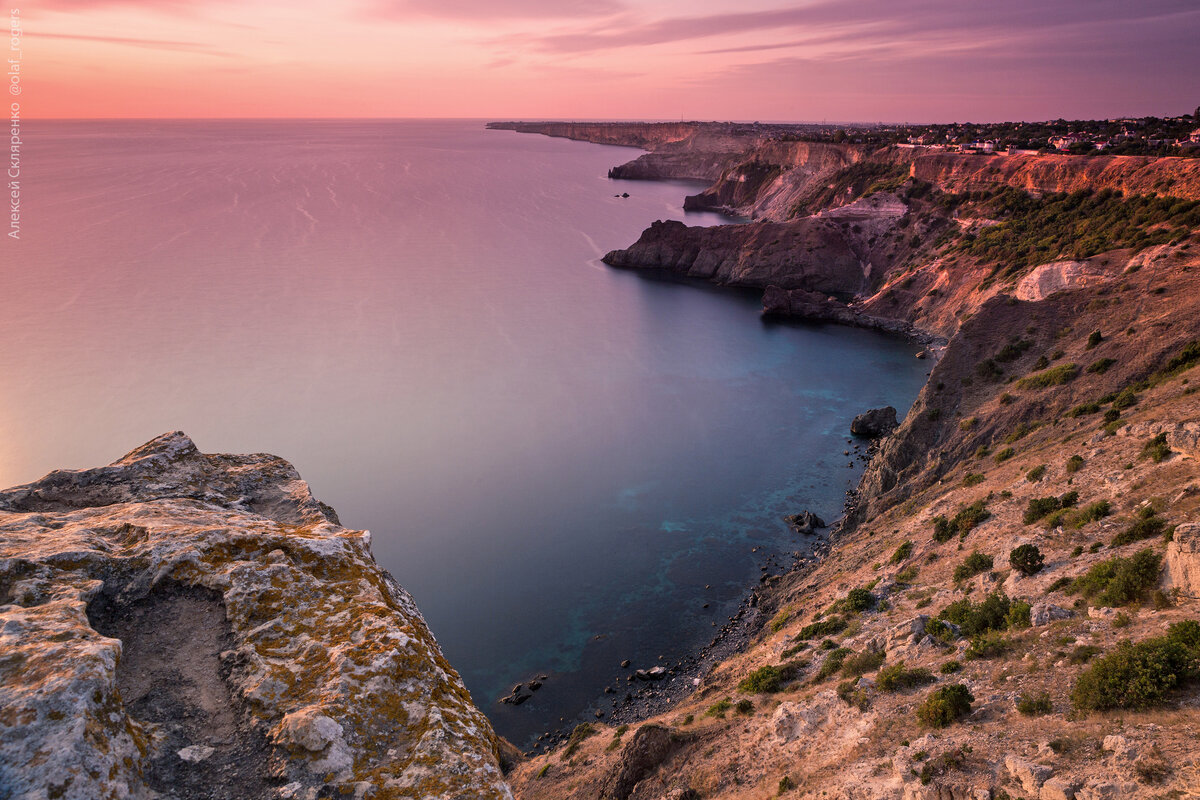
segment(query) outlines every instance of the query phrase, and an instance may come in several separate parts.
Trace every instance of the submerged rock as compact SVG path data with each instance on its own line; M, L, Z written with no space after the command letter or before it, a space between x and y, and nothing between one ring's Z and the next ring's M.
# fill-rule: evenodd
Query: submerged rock
M270 455L203 455L184 433L161 436L105 468L52 473L36 483L0 492L0 706L0 782L15 798L180 797L220 789L219 796L265 797L281 785L292 798L316 798L318 791L413 797L511 798L499 768L499 740L442 654L410 595L376 564L369 550L369 533L341 528L332 510L317 501L289 463Z
M820 517L813 513L807 510L798 514L785 516L784 521L795 531L800 534L813 534L817 528L822 528L827 527L825 523Z

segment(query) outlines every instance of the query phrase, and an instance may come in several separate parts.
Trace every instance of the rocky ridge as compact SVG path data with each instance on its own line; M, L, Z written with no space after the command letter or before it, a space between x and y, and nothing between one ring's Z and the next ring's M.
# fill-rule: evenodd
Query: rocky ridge
M317 501L291 465L272 455L203 455L183 433L158 437L105 468L54 472L37 482L0 492L0 785L0 795L17 800L123 798L464 798L511 798L499 768L500 742L443 655L412 599L371 557L369 532L341 528L333 511Z

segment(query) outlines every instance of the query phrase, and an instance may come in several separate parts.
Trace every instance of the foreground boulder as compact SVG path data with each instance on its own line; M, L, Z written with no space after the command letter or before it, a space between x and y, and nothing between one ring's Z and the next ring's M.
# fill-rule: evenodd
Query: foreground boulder
M888 406L883 408L873 409L855 417L851 424L851 433L856 436L866 438L877 438L891 433L898 425L897 412L894 407Z
M15 798L281 797L308 800L326 796L440 798L509 798L498 763L499 740L444 657L412 599L370 556L368 532L344 529L287 462L270 455L204 455L179 432L161 436L107 467L51 474L36 483L0 492L0 765L0 784Z

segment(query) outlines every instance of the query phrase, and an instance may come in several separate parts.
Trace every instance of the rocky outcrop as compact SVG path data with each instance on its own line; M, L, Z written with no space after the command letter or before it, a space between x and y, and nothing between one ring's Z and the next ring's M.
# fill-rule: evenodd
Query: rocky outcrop
M878 276L870 265L861 262L847 232L836 222L814 217L787 223L767 222L715 227L690 227L676 221L655 222L630 248L608 252L602 259L607 265L624 268L662 270L727 285L765 288L772 285L785 289L801 289L829 294L860 292L871 286Z
M530 133L607 145L635 147L649 150L693 136L701 125L693 122L649 123L636 122L628 123L604 122L492 122L487 124L488 129Z
M867 438L877 438L888 434L898 426L897 411L892 405L882 408L872 409L855 417L852 422L850 428L852 435Z
M1182 595L1193 598L1200 598L1200 524L1192 523L1180 524L1175 530L1172 539L1167 548L1165 582L1165 588L1178 590Z
M423 798L510 798L498 766L499 741L434 640L411 597L371 558L368 532L344 529L287 462L270 455L203 455L182 432L157 438L105 468L51 474L39 482L0 492L0 761L0 783L15 799L120 797L305 798L334 795Z
M638 729L630 741L624 748L618 763L603 783L600 797L604 800L626 800L632 793L637 784L648 774L665 761L678 742L678 735L664 727L656 725L645 725Z

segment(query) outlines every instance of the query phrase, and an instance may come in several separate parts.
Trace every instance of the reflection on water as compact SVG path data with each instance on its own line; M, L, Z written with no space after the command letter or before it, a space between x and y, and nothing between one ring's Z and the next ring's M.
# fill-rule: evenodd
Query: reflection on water
M751 295L649 281L599 264L603 251L629 243L655 218L685 219L679 205L691 186L606 180L606 170L638 151L484 129L468 122L115 122L30 125L25 168L29 189L22 241L5 246L0 300L0 486L33 480L52 468L100 465L167 429L184 429L208 452L273 452L290 459L348 526L372 529L376 556L414 594L449 658L502 733L519 741L585 709L625 657L642 665L706 639L757 574L762 555L798 547L778 518L804 507L835 518L847 483L858 476L842 454L849 418L864 408L887 403L906 409L924 377L908 346L867 332L837 328L763 325ZM534 699L516 709L492 702L512 684L540 671L552 675ZM717 224L717 216L688 214L691 224Z

